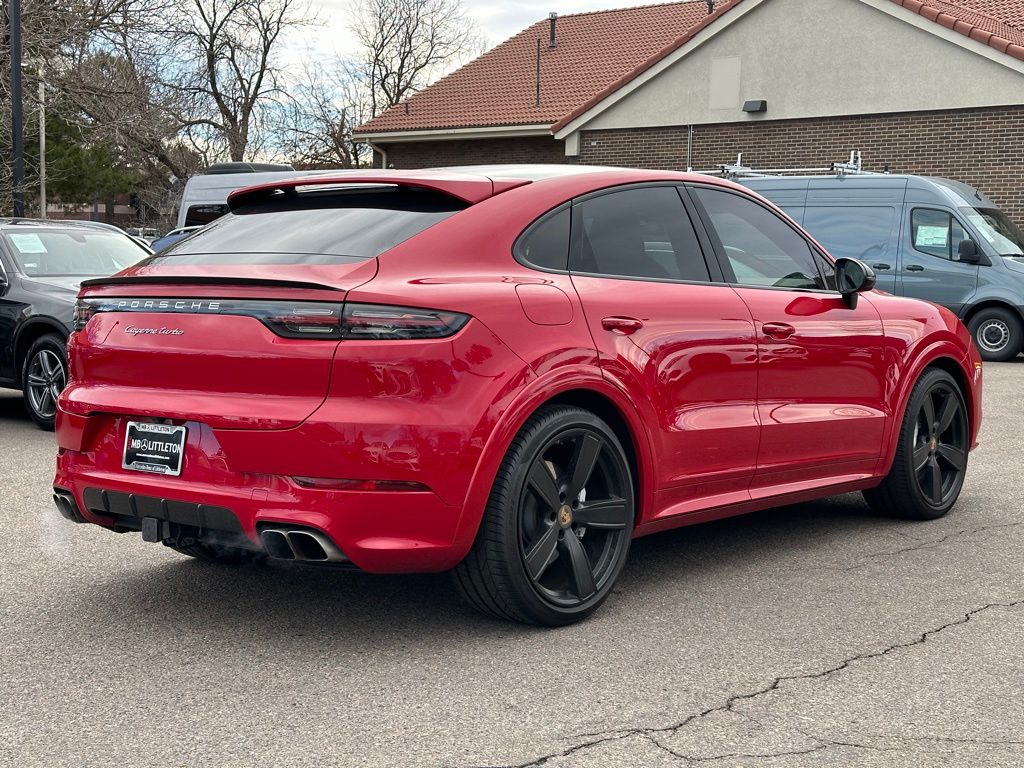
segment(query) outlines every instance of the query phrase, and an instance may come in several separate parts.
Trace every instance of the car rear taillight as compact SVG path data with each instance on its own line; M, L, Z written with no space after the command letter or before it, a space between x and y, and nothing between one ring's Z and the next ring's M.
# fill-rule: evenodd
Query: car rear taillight
M343 317L343 339L399 340L444 338L453 335L463 327L470 318L466 315L449 311L369 304L345 303Z
M73 318L73 331L79 331L83 329L96 311L94 305L86 300L78 299L75 306Z
M77 300L74 316L74 331L82 330L95 314L110 312L125 312L248 316L258 320L277 335L288 338L400 340L445 338L454 334L464 326L469 319L467 315L449 311L357 303L336 304L325 302L275 300L132 298L87 298Z
M82 330L94 314L110 312L124 312L245 316L257 319L277 335L288 338L303 338L340 339L342 334L341 321L341 304L280 300L266 300L145 298L115 298L80 298L76 305L73 330Z

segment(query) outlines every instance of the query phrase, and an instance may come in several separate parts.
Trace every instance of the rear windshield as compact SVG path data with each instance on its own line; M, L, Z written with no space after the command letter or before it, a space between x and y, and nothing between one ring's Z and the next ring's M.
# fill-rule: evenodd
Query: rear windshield
M136 263L148 255L149 251L144 249L127 235L103 231L40 229L27 232L8 232L4 237L22 273L29 277L86 276L108 276Z
M405 190L390 187L371 191L333 191L329 193L308 193L278 198L241 207L153 257L152 263L168 265L242 264L336 264L373 258L465 208L465 204L451 197L427 191Z

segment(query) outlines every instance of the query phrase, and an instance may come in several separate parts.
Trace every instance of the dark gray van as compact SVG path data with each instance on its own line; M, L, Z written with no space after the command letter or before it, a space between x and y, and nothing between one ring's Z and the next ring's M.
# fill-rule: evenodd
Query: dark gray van
M737 180L775 203L812 234L835 257L854 257L871 265L878 276L877 288L895 294L925 299L945 306L956 313L969 327L984 360L1003 361L1015 358L1024 346L1024 233L988 198L970 186L948 179L907 175L867 174L861 175L744 178Z

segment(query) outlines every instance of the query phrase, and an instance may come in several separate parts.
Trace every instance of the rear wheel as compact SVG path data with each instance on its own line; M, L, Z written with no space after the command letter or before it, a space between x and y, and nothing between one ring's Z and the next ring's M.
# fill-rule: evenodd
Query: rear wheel
M576 622L592 614L608 596L625 563L631 538L634 514L634 490L628 460L613 430L593 413L576 407L553 406L540 409L524 426L511 445L497 474L473 550L453 571L454 582L466 600L478 610L500 618L554 627Z
M947 372L937 369L927 369L913 389L902 424L896 456L889 474L878 488L863 492L871 508L884 514L922 520L935 519L945 515L955 503L961 491L967 467L970 436L966 405L958 384Z
M180 539L177 543L165 542L166 546L180 553L205 562L232 565L241 565L261 561L265 556L260 552L239 547L232 547L219 544L207 543L195 540L184 542Z
M65 387L67 378L67 363L64 340L58 334L47 334L36 340L30 347L23 363L22 378L26 406L33 421L42 429L49 431L54 430L58 396Z
M981 310L970 319L969 328L982 358L987 361L1002 362L1011 360L1019 354L1024 344L1024 327L1019 316L1009 309L998 307L989 307Z

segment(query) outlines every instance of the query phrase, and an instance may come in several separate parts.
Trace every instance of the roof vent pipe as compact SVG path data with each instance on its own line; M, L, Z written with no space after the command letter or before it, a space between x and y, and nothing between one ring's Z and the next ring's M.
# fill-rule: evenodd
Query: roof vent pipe
M556 46L556 24L558 16L557 12L551 12L549 15L549 49L554 49Z
M714 0L707 0L708 12L709 15L714 13L715 8L714 5Z

